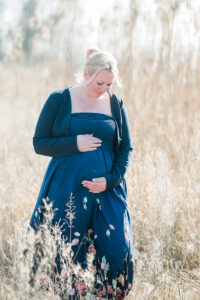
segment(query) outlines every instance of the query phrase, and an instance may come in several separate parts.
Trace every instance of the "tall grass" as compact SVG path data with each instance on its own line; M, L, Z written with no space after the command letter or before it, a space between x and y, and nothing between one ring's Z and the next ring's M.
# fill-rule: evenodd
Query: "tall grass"
M94 251L88 251L86 257L87 267L83 269L80 263L74 262L83 241L80 242L77 250L75 253L73 246L76 245L71 238L71 230L70 233L70 238L65 239L62 235L62 231L58 224L52 227L52 221L54 214L51 203L48 203L48 199L43 199L44 204L43 209L43 220L39 228L36 233L28 224L19 221L15 226L15 232L12 239L9 239L6 243L8 249L5 249L5 243L1 250L1 254L5 261L9 262L9 267L4 266L2 269L7 276L2 281L1 287L2 295L8 299L67 299L74 295L74 299L78 299L83 294L90 296L94 287L96 268L93 264L94 256ZM66 217L72 226L75 215L75 209L72 197L72 194L66 212ZM85 237L89 240L89 234Z
M133 289L127 299L147 300L151 299L182 300L199 300L200 288L200 270L199 266L200 240L200 207L199 203L200 193L200 175L199 171L200 161L200 141L199 80L200 76L199 72L183 66L173 70L162 68L162 72L152 72L151 65L138 76L137 70L133 68L133 84L126 90L127 73L121 72L125 87L120 91L115 88L114 92L118 93L124 101L130 118L134 145L134 152L129 170L126 175L128 190L129 203L134 233L135 265L135 277ZM19 233L14 229L21 227L21 233L30 218L49 159L35 154L32 145L32 138L38 115L46 98L51 91L74 85L69 71L67 78L63 69L49 64L31 68L17 65L12 67L1 65L1 84L0 90L1 98L1 129L0 133L1 145L0 162L1 166L0 179L1 183L0 196L1 200L0 207L1 211L0 224L0 299L14 299L15 293L11 270L18 265L19 253L18 243ZM25 299L23 287L17 295L18 299ZM125 70L125 66L121 66L121 70ZM13 280L17 280L13 273Z

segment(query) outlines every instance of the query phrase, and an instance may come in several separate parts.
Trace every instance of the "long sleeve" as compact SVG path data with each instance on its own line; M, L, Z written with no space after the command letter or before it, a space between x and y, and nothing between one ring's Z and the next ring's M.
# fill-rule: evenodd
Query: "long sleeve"
M52 130L54 122L57 116L57 113L59 109L60 100L63 95L57 92L54 92L49 96L44 105L38 119L33 139L33 143L34 149L37 154L53 157L60 157L75 154L79 152L77 144L77 136L70 136L52 137Z
M106 190L111 190L117 186L120 182L124 176L130 162L131 156L133 149L131 134L130 126L127 113L122 100L121 104L122 124L122 139L118 150L115 156L114 164L110 173L105 175L106 181Z

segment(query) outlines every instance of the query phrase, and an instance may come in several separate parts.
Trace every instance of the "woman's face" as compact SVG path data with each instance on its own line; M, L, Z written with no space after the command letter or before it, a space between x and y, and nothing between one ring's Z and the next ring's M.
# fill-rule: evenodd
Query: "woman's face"
M113 82L114 78L114 74L111 72L107 70L100 70L95 76L89 83L87 86L88 94L89 94L94 97L99 97L103 94L109 90ZM87 70L85 74L85 79L89 79L89 74L88 76Z

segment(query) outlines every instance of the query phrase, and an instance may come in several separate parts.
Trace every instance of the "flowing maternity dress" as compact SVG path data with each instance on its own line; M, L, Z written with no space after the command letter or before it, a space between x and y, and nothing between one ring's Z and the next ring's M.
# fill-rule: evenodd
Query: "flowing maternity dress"
M38 198L30 223L33 228L37 228L41 219L38 208L43 205L42 199L48 197L49 201L53 201L53 208L57 208L53 222L58 222L62 227L62 232L64 236L69 237L69 228L66 222L66 204L69 203L71 193L73 193L73 200L75 208L75 218L73 219L72 238L73 245L75 253L79 242L85 237L91 236L90 242L83 243L78 253L76 259L84 268L86 261L86 254L88 250L96 254L96 265L99 276L106 274L103 287L96 285L95 297L110 299L116 299L116 292L121 294L123 298L128 294L132 286L133 278L133 251L132 228L127 200L127 191L125 178L123 178L119 185L114 189L95 194L91 192L80 183L84 180L90 180L97 177L102 177L111 170L114 159L114 151L113 147L116 130L116 126L113 118L103 113L81 112L71 114L69 132L71 136L82 134L92 134L102 140L102 145L94 151L82 152L72 155L61 157L53 157L50 162L46 171Z

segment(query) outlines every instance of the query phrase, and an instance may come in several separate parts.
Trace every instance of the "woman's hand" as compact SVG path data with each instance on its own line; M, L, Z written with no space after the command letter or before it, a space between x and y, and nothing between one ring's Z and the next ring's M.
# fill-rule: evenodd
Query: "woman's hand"
M99 138L93 137L93 134L85 134L81 135L78 135L77 138L77 145L80 152L94 151L95 150L99 147L101 146L101 142L102 142Z
M85 180L81 182L83 186L89 189L89 192L94 193L98 193L102 192L106 190L106 181L105 177L98 177L100 178L96 178L92 179L92 181Z

